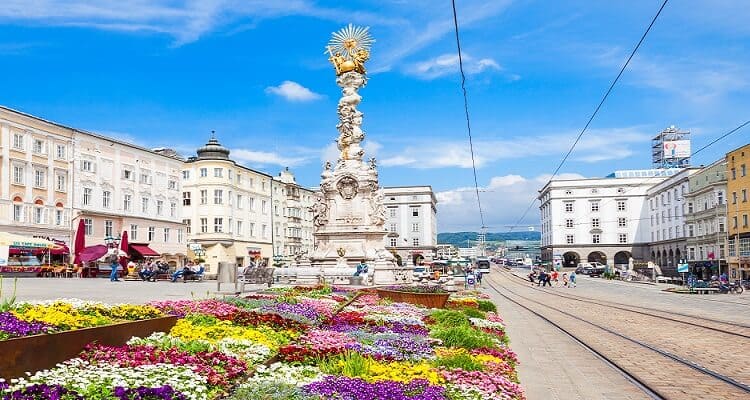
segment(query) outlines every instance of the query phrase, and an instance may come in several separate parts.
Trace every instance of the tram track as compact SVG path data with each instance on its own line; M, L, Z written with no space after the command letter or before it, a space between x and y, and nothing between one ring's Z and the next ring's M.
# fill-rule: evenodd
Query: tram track
M624 333L619 329L599 323L535 299L523 295L498 282L491 276L485 280L497 294L546 321L565 333L613 367L652 398L663 399L703 399L746 398L750 395L750 386L737 378L707 367L672 349L666 349ZM562 306L559 302L554 305Z
M531 286L532 289L555 296L572 300L588 304L594 304L602 306L626 311L637 314L650 316L684 324L690 326L702 328L729 335L750 339L750 325L731 322L696 316L672 311L632 305L626 305L609 301L573 295L568 293L564 294L555 291L537 287ZM508 271L501 271L501 273L526 284L530 282ZM700 322L709 322L712 326L700 323ZM674 317L677 316L683 317L687 319L679 319Z

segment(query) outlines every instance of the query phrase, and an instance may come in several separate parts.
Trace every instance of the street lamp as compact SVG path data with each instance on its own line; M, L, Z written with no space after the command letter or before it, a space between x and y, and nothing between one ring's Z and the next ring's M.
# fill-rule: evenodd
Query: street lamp
M108 248L116 248L119 244L121 240L120 236L118 234L118 237L108 236L104 237L104 241Z

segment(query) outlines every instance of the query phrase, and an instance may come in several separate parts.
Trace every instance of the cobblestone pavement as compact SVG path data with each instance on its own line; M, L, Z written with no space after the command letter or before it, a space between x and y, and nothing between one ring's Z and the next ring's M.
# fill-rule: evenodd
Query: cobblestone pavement
M629 340L614 335L606 330L616 332L702 366L744 384L750 382L750 355L743 353L727 355L725 348L717 343L728 343L734 348L750 348L749 338L705 329L659 318L566 298L538 290L505 272L494 272L488 280L499 291L550 319L630 373L666 398L683 399L702 399L747 398L748 393L657 353ZM585 297L582 292L576 294Z
M101 301L107 303L144 303L154 300L167 300L211 297L215 295L217 290L217 281L190 282L184 283L180 281L175 283L164 281L151 282L135 281L112 282L104 278L18 278L16 285L16 295L18 301L31 300L46 300L60 298L76 298L87 300ZM13 291L13 280L5 278L3 282L3 297L10 297ZM265 287L264 285L245 285L245 291L255 290ZM221 291L233 289L233 285L223 285Z

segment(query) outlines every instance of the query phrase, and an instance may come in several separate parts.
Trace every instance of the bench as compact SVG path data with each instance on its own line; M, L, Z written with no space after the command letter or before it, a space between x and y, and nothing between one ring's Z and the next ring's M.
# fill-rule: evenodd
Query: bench
M254 268L246 273L239 276L238 281L244 284L267 284L269 288L274 282L274 272L275 268L271 267L267 267L263 268Z
M711 287L695 287L690 289L692 293L702 294L706 294L717 293L721 290L719 288Z

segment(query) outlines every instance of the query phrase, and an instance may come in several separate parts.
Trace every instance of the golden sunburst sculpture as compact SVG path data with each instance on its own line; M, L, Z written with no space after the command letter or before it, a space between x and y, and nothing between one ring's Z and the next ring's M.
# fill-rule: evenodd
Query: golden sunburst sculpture
M329 60L333 65L337 75L352 71L365 74L365 69L364 64L369 58L371 45L376 41L369 35L369 27L360 27L349 24L349 25L334 33L326 48L326 53L329 54Z

